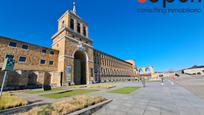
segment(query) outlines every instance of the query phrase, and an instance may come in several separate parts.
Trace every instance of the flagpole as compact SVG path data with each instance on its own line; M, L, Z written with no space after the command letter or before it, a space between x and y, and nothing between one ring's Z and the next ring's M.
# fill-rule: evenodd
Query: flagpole
M7 73L7 71L5 71L2 84L1 88L0 97L2 97L4 84L6 79Z

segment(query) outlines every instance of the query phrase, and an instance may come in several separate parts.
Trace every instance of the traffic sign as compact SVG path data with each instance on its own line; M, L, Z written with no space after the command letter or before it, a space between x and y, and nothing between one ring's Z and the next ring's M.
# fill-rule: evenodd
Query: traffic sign
M15 58L11 55L7 57L6 57L4 61L3 68L2 66L2 71L13 71L15 63L15 60L12 58Z

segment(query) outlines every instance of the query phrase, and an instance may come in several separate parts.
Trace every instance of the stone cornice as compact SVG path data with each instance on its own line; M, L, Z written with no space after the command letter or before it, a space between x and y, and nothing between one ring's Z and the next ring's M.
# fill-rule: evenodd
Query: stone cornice
M94 41L90 38L88 38L72 30L68 28L65 27L61 29L51 37L52 39L52 40L61 33L65 30L73 33L74 34L75 34L83 38L84 39L88 40L92 42Z
M56 44L62 40L65 39L69 39L74 42L78 44L82 43L83 44L91 48L92 48L94 47L86 43L84 43L80 41L69 36L64 36L62 37L58 40L52 44L52 46Z

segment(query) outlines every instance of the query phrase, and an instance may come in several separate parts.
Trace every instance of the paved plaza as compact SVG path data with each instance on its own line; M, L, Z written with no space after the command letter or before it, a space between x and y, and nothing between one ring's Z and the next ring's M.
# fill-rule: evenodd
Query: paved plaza
M185 88L190 91L197 96L203 99L204 99L204 75L202 76L200 75L199 77L198 75L196 76L185 75L183 76L177 80L177 83Z
M203 115L204 113L204 99L202 99L202 95L198 95L195 91L187 89L190 86L185 84L189 84L189 79L191 79L191 84L195 83L196 86L198 86L196 84L201 84L201 81L195 80L191 77L189 78L185 76L178 79L175 85L172 85L170 80L165 78L164 85L165 86L161 86L160 82L147 82L145 88L141 88L138 90L129 94L120 94L112 93L109 91L116 89L129 86L137 86L142 87L142 84L139 82L131 82L109 83L103 83L106 84L113 84L117 86L115 88L107 89L99 89L99 91L93 92L85 95L99 96L103 96L107 98L108 99L112 99L113 101L102 108L98 111L93 114L94 115ZM71 98L70 97L59 99L49 99L38 95L34 95L28 94L21 92L17 92L16 94L21 97L25 98L31 101L39 101L39 103L51 103L67 99ZM198 93L203 95L203 90L198 91L199 89L196 89L196 91L197 92L202 92L202 93ZM196 82L193 81L198 81Z
M94 114L95 115L203 115L204 113L204 100L201 99L193 94L189 91L182 87L178 85L172 85L168 79L165 82L164 86L161 86L159 82L151 82L147 83L147 87L139 90L128 95L116 94L109 93L103 92L95 93L95 95L100 95L106 97L110 99L113 99L113 102L112 102ZM142 84L129 83L128 86L139 86ZM127 84L123 84L123 86L127 86Z

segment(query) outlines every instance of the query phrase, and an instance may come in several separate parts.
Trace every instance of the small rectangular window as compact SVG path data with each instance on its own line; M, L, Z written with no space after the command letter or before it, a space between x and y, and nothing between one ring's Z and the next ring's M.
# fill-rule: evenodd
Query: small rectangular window
M90 69L91 75L92 78L94 73L93 68Z
M42 53L46 53L46 50L44 49L43 48Z
M22 45L22 49L28 50L26 49L28 49L28 45Z
M50 51L50 54L53 55L54 55L54 51Z
M65 26L65 23L63 19L62 24L62 28L66 27Z
M41 60L40 63L41 64L45 64L47 62L45 60Z
M9 45L11 47L16 47L18 45L14 42L10 42Z
M20 56L19 61L21 63L25 62L26 61L26 57L22 56Z
M70 22L70 27L73 31L74 29L74 21L71 17Z
M83 35L86 36L86 28L87 27L83 26Z
M49 61L49 65L53 65L54 63L54 61Z
M7 54L5 58L13 58L15 56L8 54Z
M80 25L81 27L80 23L77 23L77 32L80 33L81 33L81 28Z

